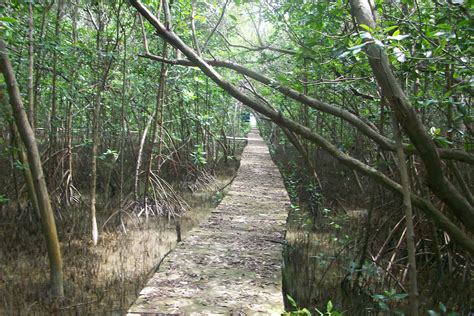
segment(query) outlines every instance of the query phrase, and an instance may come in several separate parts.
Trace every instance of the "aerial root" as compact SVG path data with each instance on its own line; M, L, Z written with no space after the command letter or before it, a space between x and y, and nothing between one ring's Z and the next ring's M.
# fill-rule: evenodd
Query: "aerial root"
M196 173L195 180L191 183L187 185L188 189L192 192L201 191L215 191L217 188L216 181L215 177L205 170L196 170Z
M143 197L134 201L129 205L138 218L143 215L147 218L149 216L167 216L168 218L175 217L179 217L189 210L189 206L186 202L174 189L167 181L155 174L151 172L148 192L145 193Z

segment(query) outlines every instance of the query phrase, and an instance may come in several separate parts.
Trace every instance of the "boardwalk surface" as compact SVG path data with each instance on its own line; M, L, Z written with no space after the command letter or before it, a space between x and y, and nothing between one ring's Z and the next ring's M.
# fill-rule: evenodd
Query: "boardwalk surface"
M189 236L164 260L159 270L149 281L129 311L129 315L154 313L189 315L229 314L264 315L279 315L283 310L283 300L281 288L281 244L274 242L283 240L289 199L278 170L271 160L267 147L254 129L249 135L249 142L242 155L240 168L228 194L205 222L190 232Z

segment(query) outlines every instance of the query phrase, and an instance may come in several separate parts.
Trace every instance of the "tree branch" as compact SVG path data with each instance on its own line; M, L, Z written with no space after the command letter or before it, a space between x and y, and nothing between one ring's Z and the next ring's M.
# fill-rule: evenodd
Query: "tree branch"
M205 41L202 48L202 51L205 51L210 40L219 26L223 19L227 6L230 1L231 0L226 0L226 1L223 7L219 18L216 24L209 35L208 36Z
M131 4L154 26L159 36L178 49L194 64L198 66L204 73L220 87L236 99L258 112L266 116L279 125L286 127L294 132L318 145L327 152L349 168L354 169L370 177L395 193L402 195L402 187L396 182L387 177L381 172L342 152L320 135L292 120L286 118L280 113L273 110L264 103L243 93L236 87L226 80L188 46L175 34L164 27L139 0L130 0ZM413 194L411 195L412 203L418 207L437 223L440 227L448 232L454 240L472 254L474 254L474 241L429 202Z
M205 62L211 66L220 67L231 69L243 75L251 78L275 89L284 95L317 110L336 116L350 123L365 135L371 139L383 149L390 151L395 151L395 142L380 134L356 115L339 107L334 106L305 95L297 91L282 85L277 81L233 62L211 59L206 59ZM474 164L474 155L461 150L445 149L438 148L439 155L444 159L461 161L466 163ZM174 65L187 66L198 66L188 59L178 59L172 60L150 54L139 55L139 56L153 60ZM407 154L412 154L416 153L408 144L404 144L404 149Z

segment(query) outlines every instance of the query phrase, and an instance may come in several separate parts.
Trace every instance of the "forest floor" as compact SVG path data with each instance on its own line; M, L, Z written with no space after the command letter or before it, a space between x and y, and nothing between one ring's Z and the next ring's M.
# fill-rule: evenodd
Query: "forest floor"
M206 221L190 232L188 237L164 260L156 274L151 278L135 303L129 310L130 315L146 313L158 313L190 315L203 314L279 314L284 311L281 278L282 246L289 199L277 167L272 162L267 147L255 129L248 134L249 142L242 155L240 169L227 195Z
M110 220L107 225L101 225L101 238L98 246L92 247L90 242L88 220L87 216L83 216L83 206L64 211L64 215L73 214L81 214L80 216L58 222L61 233L60 237L63 254L66 299L59 303L48 295L48 262L39 224L24 218L19 219L8 214L0 216L0 315L124 315L153 272L155 267L166 254L176 246L176 221L180 222L183 238L187 237L191 229L206 219L222 195L226 195L239 163L240 157L240 144L238 153L233 161L224 166L220 166L212 182L207 185L192 192L180 192L190 207L190 211L178 219L162 217L139 218L130 214L124 216L125 226L116 225ZM112 212L99 212L99 222L103 224ZM65 227L72 227L67 233ZM121 229L126 227L126 232Z

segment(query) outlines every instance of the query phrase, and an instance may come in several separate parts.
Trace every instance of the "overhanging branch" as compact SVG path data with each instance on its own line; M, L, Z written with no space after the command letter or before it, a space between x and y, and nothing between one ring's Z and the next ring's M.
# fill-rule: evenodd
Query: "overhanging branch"
M256 111L266 116L279 125L285 127L318 145L323 149L349 168L354 169L370 177L384 186L400 195L402 194L402 189L400 185L381 172L342 152L335 146L319 134L300 124L283 116L280 112L276 112L263 102L247 95L241 92L237 87L223 79L221 75L210 65L181 40L175 33L166 29L150 12L140 1L134 0L130 0L131 4L154 26L159 36L182 52L194 65L198 67L212 80L220 87L236 99ZM430 202L412 194L411 198L413 203L418 207L437 223L437 225L449 233L455 241L472 254L474 254L474 241L448 218L433 206Z
M242 75L247 76L278 91L284 95L308 106L312 108L338 117L348 122L365 135L371 139L384 150L395 151L395 143L388 138L380 134L356 115L346 110L305 95L297 91L282 85L277 81L263 75L236 63L229 61L210 59L205 60L208 65L230 69L235 71ZM474 165L474 155L462 150L437 148L438 152L442 159L459 161ZM175 59L173 60L147 53L138 56L156 61L176 65L192 67L198 66L188 59ZM408 144L404 144L404 149L407 154L417 153Z

